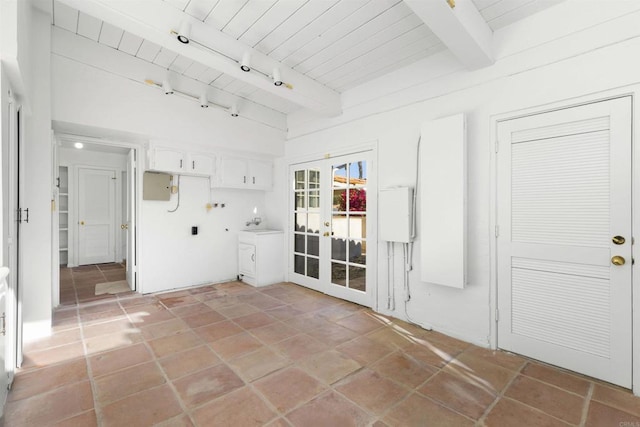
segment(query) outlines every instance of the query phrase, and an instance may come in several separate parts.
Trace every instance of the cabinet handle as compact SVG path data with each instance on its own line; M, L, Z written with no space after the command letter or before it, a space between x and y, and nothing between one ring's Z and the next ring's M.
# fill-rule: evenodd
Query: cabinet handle
M243 183L247 184L246 183L246 176L243 176Z
M180 163L179 168L182 169L183 165L183 161L184 160L180 159Z
M252 254L251 256L251 260L255 262L255 254Z
M195 170L195 161L192 161L192 169Z
M256 182L255 177L253 177L253 184L257 183Z

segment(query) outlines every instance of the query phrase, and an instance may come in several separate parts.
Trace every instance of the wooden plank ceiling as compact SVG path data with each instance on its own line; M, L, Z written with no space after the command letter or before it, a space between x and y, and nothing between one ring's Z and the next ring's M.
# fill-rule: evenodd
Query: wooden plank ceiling
M354 87L446 49L444 45L403 0L164 0L164 4L228 36L279 63L339 94ZM125 31L109 22L102 16L92 16L73 7L73 1L54 0L53 24L78 35L166 69L181 78L192 79L242 99L274 110L285 115L301 108L300 104L218 70L181 54L180 44L160 45L147 39L144 32ZM495 30L558 3L560 0L471 0L491 29Z

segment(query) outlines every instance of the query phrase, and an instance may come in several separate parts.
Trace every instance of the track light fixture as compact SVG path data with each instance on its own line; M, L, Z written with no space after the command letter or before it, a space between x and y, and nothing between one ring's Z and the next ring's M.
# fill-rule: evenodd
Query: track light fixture
M184 44L188 44L190 40L191 29L191 25L190 23L186 21L182 21L179 30L177 34L177 40Z
M275 86L282 86L283 84L279 68L274 68L272 77Z
M207 108L209 107L207 97L206 91L202 93L199 99L200 105L203 108Z
M251 53L248 51L244 53L242 58L240 67L242 71L247 72L251 71L250 64L251 57Z
M174 94L174 92L173 88L172 88L168 78L167 78L163 80L162 85L163 90L166 95L170 95Z
M236 105L235 104L230 107L230 115L233 117L238 117L239 115L238 110Z

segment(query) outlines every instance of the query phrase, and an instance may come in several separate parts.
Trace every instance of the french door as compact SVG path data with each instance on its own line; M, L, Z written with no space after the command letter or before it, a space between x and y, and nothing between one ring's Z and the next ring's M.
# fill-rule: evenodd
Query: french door
M502 122L498 126L499 141L497 193L499 235L498 240L498 345L502 348L627 387L631 387L632 349L632 316L631 153L631 97L625 97Z
M376 244L376 192L371 152L350 155L292 165L290 169L291 188L290 199L290 246L289 279L293 282L336 297L371 307L374 299L375 279L374 261Z

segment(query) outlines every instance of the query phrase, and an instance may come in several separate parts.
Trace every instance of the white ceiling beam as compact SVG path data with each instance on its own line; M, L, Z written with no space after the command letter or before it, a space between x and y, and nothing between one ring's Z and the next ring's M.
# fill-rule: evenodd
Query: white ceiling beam
M162 0L58 0L62 3L102 20L216 70L308 109L327 116L336 116L342 113L340 94L231 37L175 8ZM180 43L171 31L178 31L182 21L191 22L191 43L187 44ZM280 71L282 78L291 88L285 86L275 86L270 78L254 70L270 75L276 66ZM238 63L245 52L251 52L251 72L242 71Z
M493 32L471 0L456 0L450 3L456 5L452 8L447 0L405 0L405 2L414 12L461 62L469 70L478 69L493 64L495 61L493 56L492 47Z

